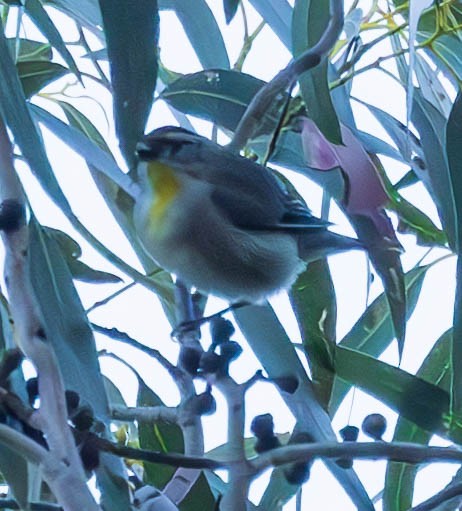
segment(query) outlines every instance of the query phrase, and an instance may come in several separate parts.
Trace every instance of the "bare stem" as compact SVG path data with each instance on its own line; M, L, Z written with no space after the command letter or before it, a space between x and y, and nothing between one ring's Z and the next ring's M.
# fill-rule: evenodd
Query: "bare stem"
M18 216L14 225L3 225L2 238L5 248L4 272L10 307L17 341L21 349L34 365L38 374L40 401L40 408L37 412L40 427L47 439L50 455L43 463L43 473L58 501L66 511L95 511L99 509L86 484L86 478L78 452L67 422L67 414L64 385L55 354L48 339L29 276L29 231L26 221L26 203L25 196L13 165L13 149L5 126L0 119L0 179L1 207L3 211L7 205L17 208Z

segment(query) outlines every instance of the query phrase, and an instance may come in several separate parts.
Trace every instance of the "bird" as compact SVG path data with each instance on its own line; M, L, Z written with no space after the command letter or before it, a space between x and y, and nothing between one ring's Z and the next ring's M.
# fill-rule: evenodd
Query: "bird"
M361 241L329 231L330 223L316 217L300 199L292 194L274 171L200 135L180 127L164 126L146 134L136 147L138 159L137 175L140 191L134 207L134 224L144 250L162 268L173 274L187 286L207 295L213 295L233 303L261 303L279 291L288 290L308 263L330 254L355 249L364 249Z

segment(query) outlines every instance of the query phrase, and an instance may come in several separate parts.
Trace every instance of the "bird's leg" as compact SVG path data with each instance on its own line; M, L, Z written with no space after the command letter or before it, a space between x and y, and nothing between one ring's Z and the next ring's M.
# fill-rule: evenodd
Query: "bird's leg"
M171 336L175 338L187 331L195 330L204 324L209 322L214 319L221 316L226 313L251 304L245 301L240 301L229 305L229 306L211 315L195 319L188 321L184 321L178 324L172 332Z

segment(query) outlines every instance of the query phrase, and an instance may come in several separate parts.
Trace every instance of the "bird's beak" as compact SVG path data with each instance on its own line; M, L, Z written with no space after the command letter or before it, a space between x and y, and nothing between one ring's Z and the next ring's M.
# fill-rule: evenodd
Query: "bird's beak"
M153 151L151 147L147 145L144 141L142 141L137 143L135 150L138 157L143 160L143 159L147 159L148 157L152 158L153 154L152 156Z

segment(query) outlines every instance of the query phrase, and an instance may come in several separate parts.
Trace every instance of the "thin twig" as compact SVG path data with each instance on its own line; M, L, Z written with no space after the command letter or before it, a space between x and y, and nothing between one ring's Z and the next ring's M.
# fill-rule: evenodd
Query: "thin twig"
M154 423L158 421L166 421L172 423L177 423L179 418L178 408L174 407L159 406L143 407L128 407L113 405L111 409L113 419L123 421L133 421L149 423Z
M288 463L299 461L308 461L314 458L324 458L335 459L343 457L358 459L386 459L394 461L416 464L432 462L450 462L462 464L462 449L450 447L436 447L404 442L347 442L341 443L329 442L291 445L272 450L249 461L254 470L258 473L272 466L278 466Z
M458 483L453 485L450 485L428 499L418 505L413 507L410 511L430 511L434 509L438 506L456 497L462 497L462 483ZM459 500L458 504L461 502Z

